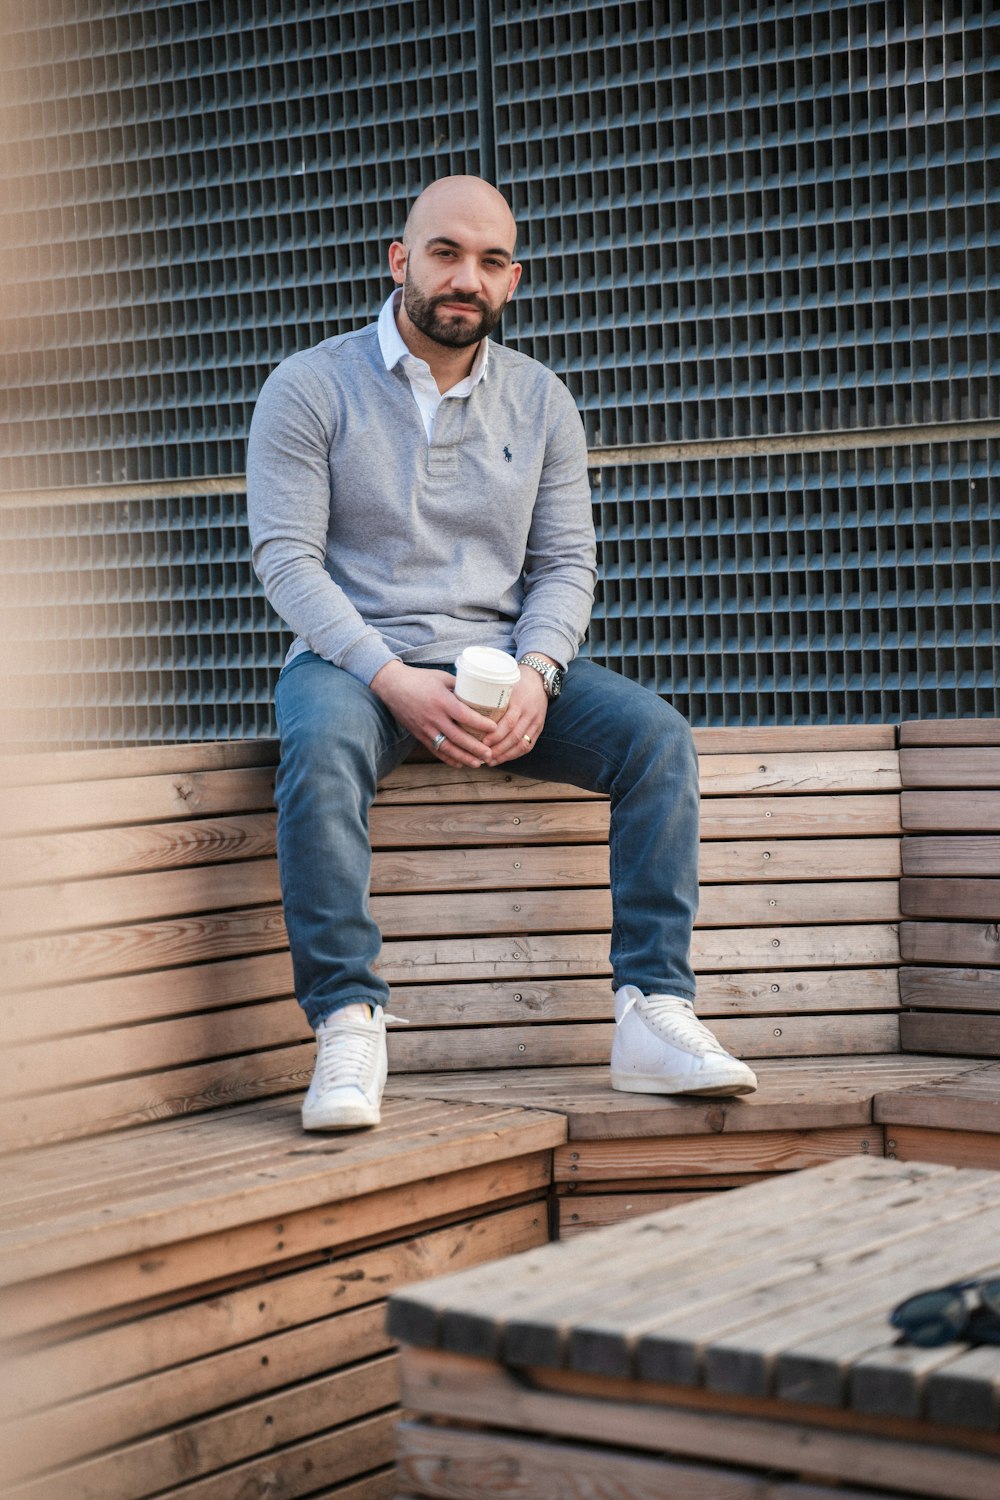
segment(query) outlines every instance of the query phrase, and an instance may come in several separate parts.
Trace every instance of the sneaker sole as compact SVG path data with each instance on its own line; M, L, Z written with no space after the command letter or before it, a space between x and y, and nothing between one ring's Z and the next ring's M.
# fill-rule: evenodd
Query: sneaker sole
M683 1079L674 1080L654 1075L636 1075L611 1072L611 1087L618 1091L648 1094L679 1095L702 1097L728 1096L732 1097L754 1093L758 1086L756 1080L750 1082L745 1080L692 1086Z
M355 1129L377 1126L380 1122L380 1110L358 1104L338 1107L326 1113L307 1114L303 1110L302 1117L302 1128L307 1131L331 1131Z

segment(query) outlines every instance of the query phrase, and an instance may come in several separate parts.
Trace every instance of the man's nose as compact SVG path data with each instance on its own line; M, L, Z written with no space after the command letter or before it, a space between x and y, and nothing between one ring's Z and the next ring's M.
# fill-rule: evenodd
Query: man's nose
M465 291L476 292L480 290L482 283L478 265L474 259L466 258L458 261L454 268L452 278L455 288Z

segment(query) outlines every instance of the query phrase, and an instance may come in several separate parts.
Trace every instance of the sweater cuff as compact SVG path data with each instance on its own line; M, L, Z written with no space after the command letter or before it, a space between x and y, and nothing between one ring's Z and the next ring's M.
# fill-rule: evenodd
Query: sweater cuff
M551 658L565 670L577 654L577 646L567 637L550 629L533 629L522 637L515 640L513 654L519 660L527 654L538 654Z
M368 686L380 670L391 661L399 659L377 632L371 631L352 644L342 655L338 664Z

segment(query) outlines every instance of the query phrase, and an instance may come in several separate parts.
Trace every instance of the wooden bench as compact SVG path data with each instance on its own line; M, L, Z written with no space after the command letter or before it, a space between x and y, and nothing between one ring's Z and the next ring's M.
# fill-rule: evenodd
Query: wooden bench
M701 905L694 940L700 1012L731 1051L751 1060L762 1085L756 1095L736 1100L671 1100L611 1093L606 1080L612 1025L608 1018L607 891L592 884L598 860L605 861L606 803L563 789L561 810L552 788L510 783L517 807L502 800L448 805L447 825L469 840L470 882L508 882L487 904L455 910L454 922L492 921L479 938L386 944L396 1010L414 1023L393 1041L394 1067L408 1072L433 1047L429 1070L389 1081L391 1093L419 1087L442 1098L551 1108L565 1114L569 1141L554 1153L556 1231L563 1236L713 1191L853 1153L924 1157L1000 1168L1000 1049L995 1032L950 1031L947 1013L932 1036L922 1032L910 1007L919 977L900 952L900 891L916 899L903 875L904 820L919 816L918 792L902 789L901 757L911 778L920 774L913 750L896 750L896 731L888 726L697 731L702 783ZM966 726L904 725L903 736L943 740L922 772L937 778L922 813L943 829L996 818L1000 784L1000 725L982 722ZM933 891L902 927L908 955L933 937ZM983 969L960 980L983 1007L997 972ZM975 853L980 871L1000 869L996 841L986 840ZM965 927L981 963L996 962L996 944ZM925 1002L944 993L938 971L923 979ZM910 1136L917 1120L951 1132ZM973 773L962 736L979 742ZM503 921L516 937L492 935Z
M568 1245L550 1245L510 1260L499 1279L487 1268L459 1272L395 1295L390 1303L389 1331L403 1342L402 1399L410 1414L399 1430L400 1488L410 1500L502 1500L514 1494L578 1500L597 1494L652 1500L833 1500L849 1485L852 1500L922 1496L993 1500L1000 1484L1000 1347L953 1343L930 1349L899 1345L886 1319L896 1302L921 1290L1000 1269L1000 1174L857 1158L608 1228Z
M312 1067L313 1042L293 999L274 857L273 744L204 745L36 757L8 768L3 902L5 1079L0 1124L11 1162L0 1242L0 1307L16 1359L2 1396L11 1416L5 1446L18 1500L170 1492L203 1499L239 1491L374 1500L390 1494L395 1365L381 1321L385 1293L449 1264L476 1264L548 1239L606 1221L845 1155L894 1153L886 1139L950 1160L968 1150L997 1164L996 1050L924 1044L901 1025L956 1013L939 1000L900 1014L901 782L893 728L846 728L699 731L703 784L703 895L695 946L704 1014L730 1048L754 1060L762 1089L746 1101L665 1100L611 1093L605 1076L611 1036L605 800L500 772L468 774L413 761L386 780L373 813L373 904L386 938L380 965L393 986L393 1010L413 1024L392 1034L385 1123L378 1132L345 1137L302 1136L297 1109ZM925 1000L954 991L951 982L921 991Z

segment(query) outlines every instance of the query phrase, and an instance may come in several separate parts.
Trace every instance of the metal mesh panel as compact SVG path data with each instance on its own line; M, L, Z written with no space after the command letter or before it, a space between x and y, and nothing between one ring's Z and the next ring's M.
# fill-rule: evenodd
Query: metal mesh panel
M975 6L913 6L803 0L782 4L605 3L567 0L557 5L510 6L494 27L498 173L509 187L530 259L529 278L508 320L508 338L563 374L583 409L591 443L599 445L874 427L994 416L1000 408L1000 326L987 318L986 284L998 289L996 175L986 170L1000 146L1000 18Z
M697 452L609 454L594 497L605 573L589 646L593 656L668 693L698 723L996 713L996 445L962 436L962 422L998 430L1000 350L996 158L1000 155L1000 12L975 5L914 6L841 0L689 6L678 0L565 0L498 7L485 0L292 0L278 10L260 0L79 0L0 0L0 487L14 490L164 478L178 481L172 497L81 505L0 502L4 547L0 619L13 651L17 706L31 711L6 737L67 746L270 733L269 693L287 635L266 608L251 574L239 493L197 495L195 479L242 472L250 408L265 374L284 354L372 318L386 292L385 247L418 188L448 170L496 175L520 220L527 275L505 319L506 338L559 371L579 400L592 447L694 442ZM894 447L864 445L873 428L894 429ZM790 451L753 456L764 434ZM736 438L744 457L716 446Z
M0 706L0 743L10 746L51 745L78 749L113 744L236 738L274 733L271 702L275 677L290 636L266 602L249 562L243 495L230 493L92 504L0 507L0 589L6 644L5 689Z
M479 121L474 0L422 0L421 4L313 3L141 4L90 0L73 8L7 0L0 78L7 170L0 220L0 307L3 329L0 381L8 394L6 420L0 421L0 485L7 488L242 472L251 406L267 372L285 355L369 319L386 293L385 246L402 227L408 201L434 175L479 168Z
M698 723L881 722L917 717L996 714L1000 658L1000 447L997 440L672 464L635 464L600 472L602 584L590 636L589 654L664 693Z

